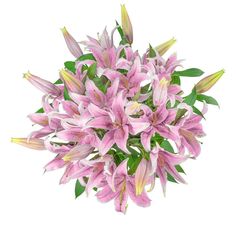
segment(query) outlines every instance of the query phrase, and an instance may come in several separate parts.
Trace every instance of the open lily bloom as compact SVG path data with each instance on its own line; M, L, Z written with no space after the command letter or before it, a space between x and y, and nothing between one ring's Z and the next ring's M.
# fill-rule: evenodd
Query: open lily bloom
M59 78L53 83L27 72L23 76L42 93L42 107L27 116L37 129L33 131L25 138L12 138L11 142L36 150L47 150L55 156L44 168L46 172L59 169L65 169L60 181L60 185L76 181L75 188L75 194L77 198L84 192L90 195L93 191L100 202L114 201L116 211L125 213L130 200L140 207L148 207L151 202L147 192L152 190L155 184L161 186L165 195L168 182L186 183L182 175L185 173L181 165L188 159L195 158L200 154L201 146L201 138L205 135L202 124L207 110L206 104L219 105L215 99L205 94L209 89L213 87L223 74L223 70L201 79L192 89L191 94L185 94L181 85L184 81L184 77L197 77L203 74L202 70L195 68L180 70L182 61L178 59L175 53L166 58L165 54L175 42L174 38L154 47L150 45L142 55L132 48L134 37L132 24L126 8L122 4L121 9L121 26L117 22L110 35L106 29L96 38L88 36L87 40L81 41L74 38L64 26L62 32L67 46L75 60L64 62L65 67L60 70ZM116 39L119 33L120 39L118 43ZM203 109L197 107L202 103Z

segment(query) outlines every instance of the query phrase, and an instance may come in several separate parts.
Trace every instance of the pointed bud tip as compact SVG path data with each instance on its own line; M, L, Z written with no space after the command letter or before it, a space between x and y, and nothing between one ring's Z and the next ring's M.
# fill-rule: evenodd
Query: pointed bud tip
M69 32L67 31L66 27L64 27L60 29L63 34L63 35Z
M32 75L29 71L25 73L23 73L23 78L28 80Z
M222 75L225 73L225 69L223 69L218 72L218 73Z
M11 141L13 143L17 143L18 138L13 138L12 136Z

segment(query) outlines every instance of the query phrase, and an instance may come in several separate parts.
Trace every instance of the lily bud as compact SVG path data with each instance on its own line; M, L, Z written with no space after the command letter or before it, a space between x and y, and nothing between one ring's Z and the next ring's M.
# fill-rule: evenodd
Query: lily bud
M219 71L206 77L201 80L195 85L196 91L198 93L204 93L210 89L221 77L224 73L225 72L223 69Z
M83 83L71 73L63 69L60 72L60 77L63 81L69 91L74 93L83 94L85 90Z
M64 26L61 30L63 34L65 41L69 50L74 57L79 58L83 53L78 43L70 34Z
M161 56L165 54L171 47L176 41L176 39L174 38L171 39L159 45L155 48L159 54Z
M133 41L133 31L131 22L125 6L126 5L121 5L121 14L122 28L126 38L131 45Z
M44 150L46 149L44 144L44 140L36 138L11 138L11 142L14 143L18 144L31 149L40 150Z
M26 73L22 76L26 79L33 85L40 90L46 94L48 94L56 96L60 96L61 92L61 90L54 84L50 82L32 74L29 72Z

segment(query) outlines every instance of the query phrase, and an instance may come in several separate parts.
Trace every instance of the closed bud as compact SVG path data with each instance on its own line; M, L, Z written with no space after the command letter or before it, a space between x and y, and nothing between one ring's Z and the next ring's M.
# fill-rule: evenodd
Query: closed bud
M11 138L11 142L14 143L18 144L31 149L40 150L45 150L44 140L36 138Z
M132 44L133 40L133 31L131 22L125 6L126 5L121 5L121 14L122 28L126 38L128 40L129 44Z
M165 54L176 41L176 39L174 38L171 39L159 45L155 48L159 54L161 56Z
M60 72L60 77L63 81L66 87L69 91L70 92L81 94L83 94L85 90L83 83L71 73L63 69Z
M64 38L68 48L71 53L75 58L79 58L83 53L78 43L71 35L64 26L61 30L63 34Z
M201 80L195 85L196 91L198 94L207 92L221 77L224 73L225 72L223 69L219 71L206 77Z
M26 79L33 85L40 90L46 94L48 94L56 96L60 96L61 92L61 90L54 84L50 82L32 74L29 72L26 73L22 76Z

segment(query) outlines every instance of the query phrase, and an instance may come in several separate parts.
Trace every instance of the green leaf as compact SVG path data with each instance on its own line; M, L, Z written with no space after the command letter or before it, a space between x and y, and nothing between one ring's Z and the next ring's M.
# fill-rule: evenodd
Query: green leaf
M87 75L90 79L94 79L95 75L96 77L97 63L93 63L87 70Z
M106 92L106 85L103 83L102 78L98 77L95 77L92 79L96 86L104 93Z
M120 36L122 40L125 36L123 30L118 22L116 20L117 29L120 35Z
M96 60L93 55L92 53L87 53L89 54L84 54L80 56L77 60L80 61L88 60L92 60L96 61Z
M147 93L148 92L150 87L150 83L148 84L144 85L146 86L141 87L141 93L144 94L142 93Z
M82 68L81 71L83 72L89 68L88 65L84 64L83 66L82 64Z
M157 133L151 138L151 142L157 142L159 145L163 142L164 138Z
M177 183L177 182L173 176L168 173L167 174L167 180L171 182Z
M191 69L187 69L182 71L176 71L172 74L178 76L193 77L197 77L202 75L203 74L205 73L201 70L197 68L189 68Z
M202 113L197 107L193 106L192 108L194 113L200 116L205 119L204 115Z
M120 53L119 58L125 58L126 60L126 54L124 49L122 49L122 51Z
M171 84L175 84L180 85L181 83L180 77L176 75L172 75L171 78L172 78L171 83Z
M196 90L197 89L193 88L192 92L187 96L184 98L184 102L190 106L193 106L197 98L197 95Z
M63 84L63 81L60 79L59 79L53 84Z
M36 113L44 113L45 112L43 108L41 108L37 110Z
M85 187L80 184L79 180L76 181L75 190L75 196L76 198L80 196L85 190Z
M175 167L178 172L186 174L182 167L180 165L176 165Z
M162 148L169 152L174 153L174 150L172 146L168 140L166 140L162 141L162 143L160 145Z
M204 101L208 104L219 106L219 105L216 99L210 96L209 96L202 94L198 94L197 96L197 100L202 102L203 101Z
M156 53L152 46L149 44L149 52L148 56L151 58L152 58L156 57Z
M75 74L76 70L75 66L75 62L73 61L66 61L64 64L65 68L69 70L70 71Z
M128 43L128 40L126 38L122 28L118 22L116 20L117 29L119 33L121 38L120 45L124 45Z
M128 147L128 149L131 153L131 156L130 154L128 162L129 170L130 171L128 171L130 175L134 174L138 166L141 161L142 158L140 154L134 149L130 147Z
M65 85L64 88L64 99L67 100L71 100L70 95L69 97L68 91Z
M127 75L128 71L129 70L123 69L118 69L116 70L125 75Z

